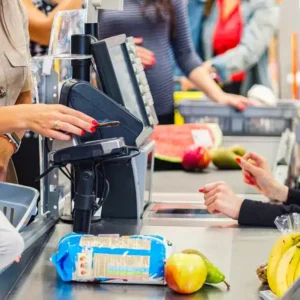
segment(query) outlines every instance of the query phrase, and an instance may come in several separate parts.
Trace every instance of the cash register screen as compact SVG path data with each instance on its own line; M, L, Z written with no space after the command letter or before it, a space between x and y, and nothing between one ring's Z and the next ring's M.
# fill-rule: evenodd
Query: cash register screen
M128 64L132 64L126 57L123 47L127 47L123 44L120 45L117 45L110 48L109 47L109 51L114 70L124 102L125 107L135 116L143 122L144 126L148 126L144 116L141 110L139 102L140 101L136 91L132 76L134 76L131 69L130 69Z

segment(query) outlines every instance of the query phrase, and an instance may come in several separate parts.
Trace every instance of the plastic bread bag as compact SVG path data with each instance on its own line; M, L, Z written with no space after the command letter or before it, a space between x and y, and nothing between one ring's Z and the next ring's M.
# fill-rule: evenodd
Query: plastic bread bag
M300 245L300 214L296 213L294 213L287 215L283 215L275 219L275 224L278 230L282 235L282 239L277 241L278 242L269 249L274 254L269 254L269 262L260 266L257 270L257 277L265 284L269 284L268 278L271 273L268 273L268 263L270 263L274 266L275 259L277 267L274 274L278 275L278 280L271 279L276 286L276 294L278 294L278 286L280 285L281 292L280 290L281 297L279 299L271 290L271 285L268 290L260 292L261 299L268 300L278 299L282 300L295 299L300 299L300 277L296 276L300 270L300 258L298 259L300 253L296 254L296 245ZM281 284L279 278L286 278L286 286ZM295 241L291 242L289 234L294 234ZM297 294L299 298L292 298ZM284 245L290 245L287 247ZM289 254L290 258L287 257Z
M172 254L172 244L162 237L149 235L140 235L124 237L83 235L72 233L67 235L60 240L57 253L52 255L51 260L55 267L61 279L66 282L76 281L83 282L128 283L165 285L164 274L164 268L165 260Z

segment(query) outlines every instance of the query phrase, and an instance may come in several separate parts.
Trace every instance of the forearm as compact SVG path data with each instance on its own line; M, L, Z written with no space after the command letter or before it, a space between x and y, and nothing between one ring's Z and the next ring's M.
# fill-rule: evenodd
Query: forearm
M275 227L275 219L280 216L289 214L294 213L300 213L300 206L296 205L279 205L248 200L244 200L243 204L242 204L240 212L238 221L240 225L252 226Z
M219 102L222 97L224 96L224 92L222 90L217 84L211 77L209 71L205 68L201 66L192 71L189 76L189 78L199 90L203 91L210 99L216 102Z
M10 106L6 107L1 107L0 110L0 135L7 133L17 132L18 131L23 132L26 128L26 123L24 120L20 119L18 110L16 106Z
M31 91L27 91L20 94L16 102L16 105L32 104L32 95ZM18 136L21 140L22 139L26 131L26 127L25 130L16 130L15 132Z
M286 204L291 205L291 204L295 204L300 205L300 190L298 189L289 189L287 195L286 200Z

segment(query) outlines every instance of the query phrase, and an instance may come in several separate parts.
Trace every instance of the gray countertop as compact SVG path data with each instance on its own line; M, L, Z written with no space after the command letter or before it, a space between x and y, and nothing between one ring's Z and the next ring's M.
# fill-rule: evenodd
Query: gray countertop
M154 299L159 300L195 299L200 300L254 300L259 299L259 291L262 287L256 275L256 268L267 260L270 251L279 233L273 229L251 228L239 228L234 221L222 219L196 218L178 218L170 216L164 219L151 214L151 206L143 221L123 220L116 220L104 221L93 228L93 233L98 234L103 233L127 235L140 234L155 234L161 235L173 242L175 251L180 251L186 248L193 248L201 251L226 274L227 278L231 285L231 290L227 291L223 285L213 286L206 286L197 293L191 296L182 296L172 293L167 287L157 286L114 285L106 284L64 283L59 278L54 267L49 260L50 256L54 253L61 237L72 231L72 226L64 224L57 224L49 240L34 258L19 282L12 291L9 299L25 300L34 299L38 300L69 299L88 299L131 300L135 299L144 300ZM256 191L243 184L240 171L217 171L211 168L202 174L190 174L182 172L158 172L154 174L153 201L157 203L190 203L201 204L201 195L195 193L206 183L218 180L225 180L239 194L247 194L262 201ZM225 146L236 144L242 145L249 151L254 151L269 159L270 164L274 162L278 148L279 138L242 137L226 137L224 141Z
M134 221L126 220L106 221L94 228L95 233L145 234L159 234L173 242L175 252L188 248L198 249L208 256L226 275L231 285L231 290L227 291L223 285L213 286L206 286L197 293L191 296L182 296L173 294L167 287L153 286L147 286L91 284L80 283L76 284L63 283L58 277L54 267L49 260L50 256L55 252L60 238L71 231L70 225L58 224L49 241L40 251L40 255L36 256L31 265L13 291L9 299L18 299L22 300L37 299L49 300L56 299L107 299L111 300L126 299L155 299L159 300L170 299L241 300L250 300L259 299L258 295L261 285L256 275L256 268L267 260L270 250L278 235L278 231L270 229L239 228L234 224L215 225L209 221L202 226L190 226L187 220L185 225L176 226L176 224L169 226L164 221L158 220L153 221L144 220L141 224Z

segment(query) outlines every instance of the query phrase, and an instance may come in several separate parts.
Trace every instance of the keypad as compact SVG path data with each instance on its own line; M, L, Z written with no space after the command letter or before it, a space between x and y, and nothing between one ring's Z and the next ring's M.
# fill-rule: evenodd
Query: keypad
M127 39L126 45L129 55L133 68L133 70L136 76L137 83L139 87L143 101L148 117L150 125L155 125L157 124L157 120L156 111L155 113L153 98L151 92L145 72L141 61L139 57L137 56L136 49L133 38L131 37Z

